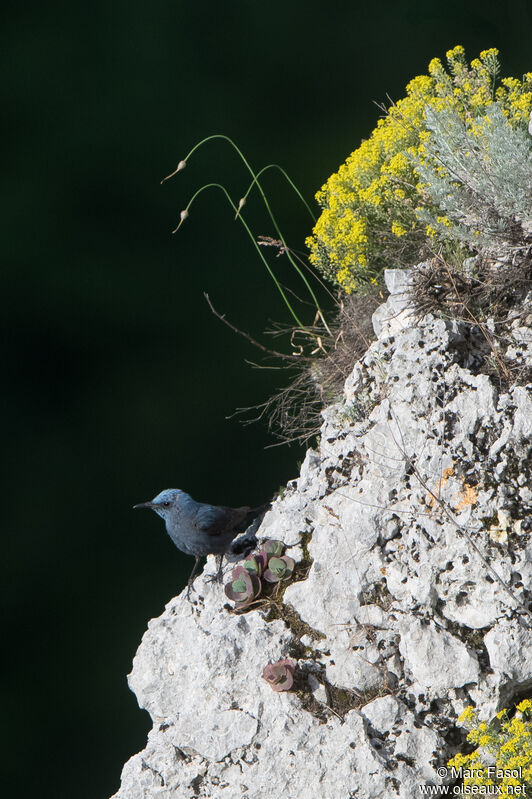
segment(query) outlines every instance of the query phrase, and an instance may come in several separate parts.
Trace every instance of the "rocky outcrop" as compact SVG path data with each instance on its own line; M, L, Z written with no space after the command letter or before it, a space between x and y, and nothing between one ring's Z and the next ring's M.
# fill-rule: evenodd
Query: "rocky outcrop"
M302 578L288 585L278 604L233 614L221 587L204 579L216 569L210 558L203 576L196 581L197 601L190 603L183 594L170 601L161 617L150 622L136 656L128 683L154 722L145 749L125 763L117 799L196 797L263 799L294 798L338 799L418 796L419 785L446 781L442 768L461 743L455 717L469 704L475 704L485 719L532 690L532 618L527 611L532 595L532 385L513 385L503 392L479 367L485 342L473 328L431 317L416 321L408 308L409 275L397 271L386 275L392 296L373 318L378 337L347 380L343 402L326 410L318 450L308 450L299 478L291 482L264 519L258 537L284 540L293 558L309 565ZM297 680L291 692L275 693L261 677L265 664L288 656L297 661ZM532 367L532 326L516 321L509 346L516 361Z

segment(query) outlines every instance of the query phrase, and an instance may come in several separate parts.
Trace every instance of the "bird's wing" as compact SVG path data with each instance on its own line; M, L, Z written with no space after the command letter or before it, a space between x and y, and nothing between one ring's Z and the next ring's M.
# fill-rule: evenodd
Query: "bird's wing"
M214 536L222 534L238 527L246 518L249 508L245 507L241 508L232 508L202 504L196 511L194 522L196 527L206 534Z

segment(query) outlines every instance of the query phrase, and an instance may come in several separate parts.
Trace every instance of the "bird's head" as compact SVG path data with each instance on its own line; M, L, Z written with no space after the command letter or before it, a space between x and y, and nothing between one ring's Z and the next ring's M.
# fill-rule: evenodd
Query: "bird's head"
M134 505L133 509L142 508L149 508L153 510L165 520L175 515L180 509L183 504L190 498L186 493L178 489L165 489L150 501Z

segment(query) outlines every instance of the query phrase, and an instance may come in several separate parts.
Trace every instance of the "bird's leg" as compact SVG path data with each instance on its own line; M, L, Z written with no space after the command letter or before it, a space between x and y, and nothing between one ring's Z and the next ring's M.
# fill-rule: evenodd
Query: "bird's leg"
M188 580L187 587L187 599L190 599L190 592L193 586L193 583L198 570L198 566L201 560L201 556L195 556L195 563L191 573Z
M215 555L218 566L217 572L215 576L209 575L206 579L207 582L215 582L220 583L222 582L223 574L222 568L223 564L223 554L219 555Z
M223 582L222 581L223 575L222 569L223 563L223 554L221 554L216 556L217 560L219 557L218 565L218 569L216 577L216 581L219 583Z

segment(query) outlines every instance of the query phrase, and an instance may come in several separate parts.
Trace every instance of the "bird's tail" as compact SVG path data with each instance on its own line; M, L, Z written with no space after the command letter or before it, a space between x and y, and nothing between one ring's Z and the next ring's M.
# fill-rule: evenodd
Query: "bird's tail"
M247 556L258 545L256 534L265 514L271 508L271 503L269 502L248 510L246 517L243 523L244 532L231 543L230 549L226 556L229 561L240 559Z
M271 507L271 502L268 502L254 508L250 508L246 517L245 522L246 528L256 519L260 516L262 521L262 518L265 514Z

